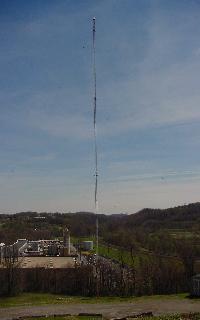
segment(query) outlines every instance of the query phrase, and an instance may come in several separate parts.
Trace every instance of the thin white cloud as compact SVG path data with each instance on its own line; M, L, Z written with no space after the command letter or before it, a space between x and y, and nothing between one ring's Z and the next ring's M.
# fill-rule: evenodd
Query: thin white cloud
M91 127L89 123L89 121L86 117L79 115L64 115L66 116L52 115L38 114L38 116L36 116L34 120L32 118L32 124L37 128L47 133L48 134L59 137L67 137L65 138L76 140L76 139L81 140L87 139L92 137L92 132Z

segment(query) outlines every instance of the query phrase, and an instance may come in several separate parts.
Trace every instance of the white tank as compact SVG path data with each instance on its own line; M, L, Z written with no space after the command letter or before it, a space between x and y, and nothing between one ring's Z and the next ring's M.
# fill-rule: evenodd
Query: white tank
M63 242L64 250L68 256L69 254L70 256L70 232L66 226L63 230Z

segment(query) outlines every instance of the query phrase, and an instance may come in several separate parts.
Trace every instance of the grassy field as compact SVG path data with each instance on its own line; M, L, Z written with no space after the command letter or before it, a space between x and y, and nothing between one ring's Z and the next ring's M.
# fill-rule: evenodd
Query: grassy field
M131 265L132 263L132 261L130 253L128 251L124 250L116 249L118 248L109 247L105 245L100 244L99 247L99 254L105 257L107 257L116 260L120 262L122 261L126 264Z
M132 260L130 252L127 251L127 250L115 248L101 243L101 239L99 245L99 255L121 262L122 261L126 264L128 265L132 265ZM93 252L94 254L96 249L95 246L95 238L93 237L83 237L78 239L78 238L73 237L72 240L73 243L82 242L80 241L87 240L93 240L94 242L94 248ZM137 258L138 257L134 257L134 262L136 262Z
M112 259L119 262L119 263L123 263L122 262L127 265L132 266L134 262L134 265L137 265L139 256L146 256L147 254L147 253L140 250L140 252L135 253L132 260L131 254L127 249L126 251L123 247L122 249L111 246L109 246L105 244L100 243L99 246L99 255L107 258Z
M121 263L123 262L125 264L129 266L137 266L138 261L139 257L151 257L152 255L150 251L143 249L145 248L140 248L140 250L136 252L132 259L131 254L128 250L116 248L114 247L110 247L106 245L100 243L99 246L99 255L108 258L113 259Z
M108 246L110 245L101 242L101 240L100 239L99 246L99 255L119 262L119 263L123 263L129 266L137 266L138 261L140 256L141 257L151 257L153 252L149 252L147 249L141 248L137 251L133 257L131 255L130 251L126 250L123 248L119 248L112 246ZM88 238L80 238L79 241L86 240L90 239ZM96 249L95 245L95 241L94 244L94 248L93 252L94 254ZM78 241L75 237L74 239L74 243ZM169 259L169 256L168 255L165 257Z
M73 296L57 295L45 293L46 294L38 293L27 293L14 297L0 298L0 308L6 307L21 306L41 305L56 304L60 304L83 303L102 303L127 302L145 300L149 300L149 299L153 300L168 299L186 299L189 294L183 293L185 294L171 295L157 295L153 296L133 297L85 297Z
M180 229L166 229L166 230L170 235L176 239L182 239L182 238L186 239L190 239L194 237L194 236L198 238L199 238L199 236L196 232L188 231Z

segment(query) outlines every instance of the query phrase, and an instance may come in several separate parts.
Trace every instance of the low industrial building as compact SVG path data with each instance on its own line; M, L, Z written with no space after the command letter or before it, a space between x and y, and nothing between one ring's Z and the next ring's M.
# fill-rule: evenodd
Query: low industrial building
M1 266L5 265L6 260L13 259L18 262L20 267L25 268L33 268L37 267L50 268L65 268L74 267L78 262L78 255L75 247L71 244L70 239L70 232L68 228L64 226L63 231L63 240L57 240L59 239L51 240L42 240L32 241L25 239L19 239L12 245L6 245L3 243L0 244L0 264Z

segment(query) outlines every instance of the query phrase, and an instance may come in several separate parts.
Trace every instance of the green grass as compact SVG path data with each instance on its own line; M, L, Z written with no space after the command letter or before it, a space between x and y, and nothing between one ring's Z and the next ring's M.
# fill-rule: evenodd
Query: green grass
M167 315L160 316L144 317L140 317L141 320L200 320L200 313L195 313L197 314L193 313L194 314L190 313L191 314L183 314ZM129 320L132 320L137 318L129 318Z
M100 243L99 246L99 255L101 255L108 258L117 260L117 261L121 262L122 259L124 263L128 265L132 265L132 261L131 256L129 252L123 249L120 249L122 250L112 247L108 247L107 245ZM95 253L96 248L95 245L95 238L91 236L92 237L86 237L78 238L74 237L70 240L74 243L80 242L86 240L93 240L94 242L94 250L90 253ZM134 258L137 259L137 257Z
M94 316L90 315L92 316L56 316L42 317L36 318L39 320L101 320L102 318L103 317ZM29 320L32 318L25 318L22 320Z
M116 260L120 262L122 262L128 265L132 265L132 260L130 252L126 251L127 250L121 249L121 250L116 248L105 246L107 245L100 244L99 247L99 255L101 255L108 258ZM136 258L137 257L134 257L134 262Z
M24 293L17 296L11 297L1 297L0 300L0 307L4 307L21 306L34 305L49 304L53 304L58 303L63 300L61 299L66 299L66 296L50 294L36 293Z
M56 304L61 304L82 303L92 303L115 302L129 301L133 299L134 298L118 297L89 297L71 296L51 294L45 293L24 293L20 295L19 296L11 297L0 298L0 308L5 307L21 306L34 305Z
M44 316L46 317L38 317L37 320L78 320L77 317L73 317L73 318L63 316L59 317L50 316L48 317ZM29 320L32 318L23 318L23 320Z
M129 251L124 249L125 248L117 248L113 246L109 246L101 242L102 239L100 239L99 248L99 255L111 259L113 259L119 262L120 263L122 262L126 264L127 265L132 266L133 263L131 255ZM95 239L94 237L86 237L78 238L80 239L74 237L72 241L75 243L77 243L79 239L80 242L84 240L93 240L94 242L94 250L90 253L94 253L96 252ZM133 257L134 259L134 264L137 264L138 258L141 255L147 255L147 253L141 250L139 254L137 251L137 254Z
M147 259L152 257L152 253L148 251L149 250L143 248L139 248L139 249L132 258L131 255L130 251L128 251L123 248L121 249L113 247L110 247L107 245L100 243L99 246L99 255L101 255L107 258L116 260L117 261L120 263L124 262L123 263L129 266L133 266L137 267L139 258L142 257ZM165 257L168 258L168 256Z
M167 229L167 231L172 237L176 239L180 239L185 238L183 239L188 239L188 240L193 238L194 236L199 238L199 236L196 232L192 231L189 231L181 229Z
M146 300L177 299L185 299L188 294L168 295L143 296L141 297L86 297L72 296L60 295L44 293L25 293L18 296L12 297L0 298L0 308L6 307L21 306L41 305L56 304L60 304L83 303L104 303L125 302L134 302Z

